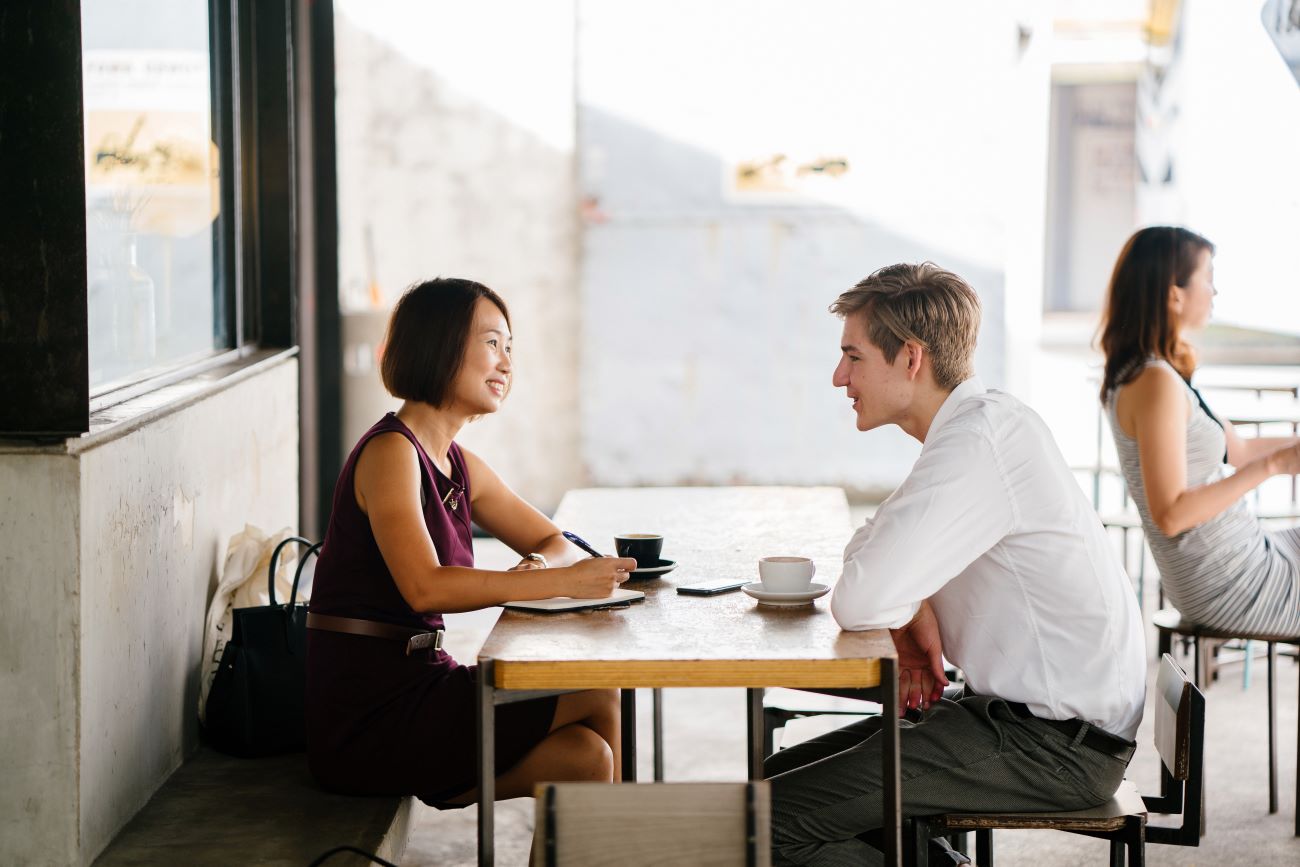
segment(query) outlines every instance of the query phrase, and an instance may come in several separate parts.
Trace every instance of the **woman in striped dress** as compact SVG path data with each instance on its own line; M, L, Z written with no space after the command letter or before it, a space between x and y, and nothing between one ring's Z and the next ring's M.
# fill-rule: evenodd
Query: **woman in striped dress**
M1122 250L1112 276L1100 339L1106 360L1101 399L1107 411L1123 474L1141 517L1166 595L1184 617L1210 627L1256 633L1300 635L1300 528L1268 533L1244 503L1244 496L1271 476L1300 472L1300 441L1289 438L1240 438L1215 416L1191 384L1196 356L1183 338L1208 323L1214 295L1211 242L1185 229L1153 226L1134 233Z

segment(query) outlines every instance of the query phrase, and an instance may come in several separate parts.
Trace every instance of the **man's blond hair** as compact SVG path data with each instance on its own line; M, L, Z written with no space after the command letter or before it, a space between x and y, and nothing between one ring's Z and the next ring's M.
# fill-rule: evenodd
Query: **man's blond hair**
M881 351L886 361L892 363L906 341L917 343L929 353L936 385L949 391L973 375L973 357L981 316L979 299L973 289L961 277L930 262L896 264L879 269L839 296L829 309L841 318L864 313L868 340Z

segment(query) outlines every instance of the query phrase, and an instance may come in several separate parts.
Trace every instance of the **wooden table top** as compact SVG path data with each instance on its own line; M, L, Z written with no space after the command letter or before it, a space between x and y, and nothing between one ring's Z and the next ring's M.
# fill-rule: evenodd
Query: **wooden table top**
M603 553L613 553L613 535L631 532L658 533L665 537L662 557L677 561L678 568L658 579L633 579L623 586L646 592L646 601L621 609L549 614L505 611L480 653L494 660L495 686L508 689L625 688L714 686L743 687L785 686L862 687L879 684L879 659L896 655L887 631L842 632L830 613L828 596L799 609L766 607L739 591L708 597L678 595L675 586L715 578L757 579L757 561L762 556L795 555L812 557L817 567L816 582L833 583L839 576L843 548L851 533L846 498L839 488L738 487L694 488L583 489L567 493L556 515L556 524L581 536Z

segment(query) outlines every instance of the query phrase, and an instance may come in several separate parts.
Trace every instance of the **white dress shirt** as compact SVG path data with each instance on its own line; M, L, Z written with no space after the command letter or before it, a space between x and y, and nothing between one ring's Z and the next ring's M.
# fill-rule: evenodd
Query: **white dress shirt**
M985 387L974 377L956 387L936 413L912 472L849 542L830 608L839 624L848 630L903 626L928 597L938 619L944 655L963 670L973 692L1025 703L1035 715L1050 719L1078 718L1131 741L1140 722L1145 692L1145 642L1135 594L1095 512L1076 483L1043 421L1017 398Z

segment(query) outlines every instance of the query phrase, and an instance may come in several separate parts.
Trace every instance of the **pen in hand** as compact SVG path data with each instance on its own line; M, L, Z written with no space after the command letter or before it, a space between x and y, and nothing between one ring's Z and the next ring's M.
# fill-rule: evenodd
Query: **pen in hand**
M596 550L588 543L580 537L573 533L568 531L562 531L562 535L571 542L593 557L600 558L604 556Z

